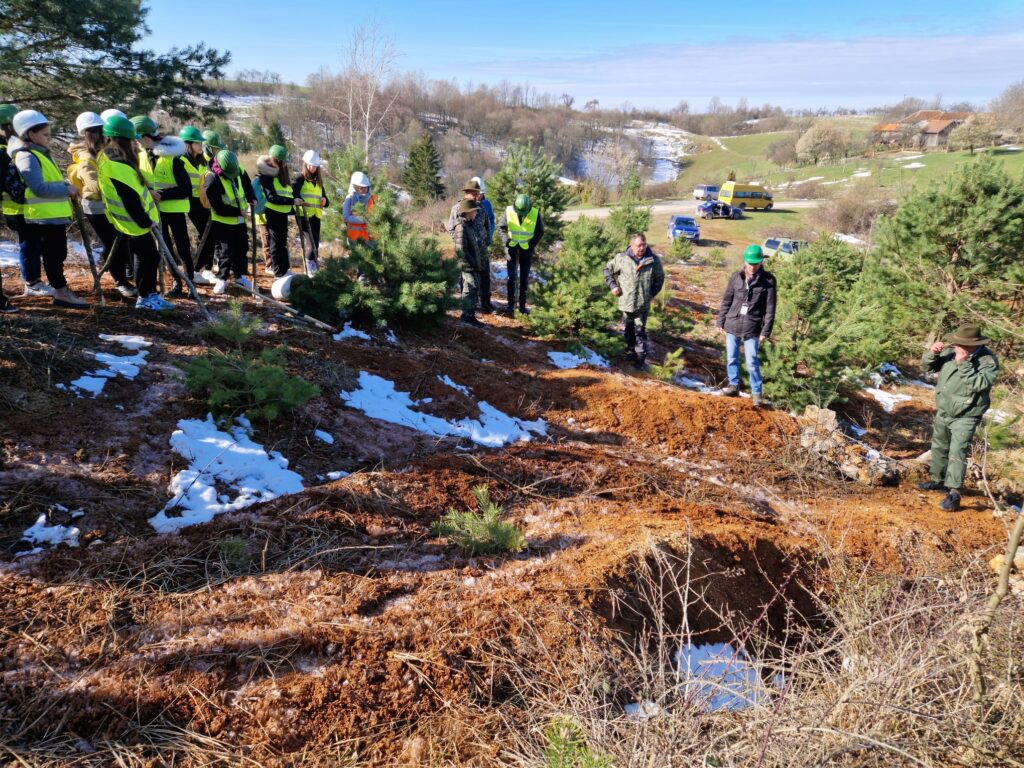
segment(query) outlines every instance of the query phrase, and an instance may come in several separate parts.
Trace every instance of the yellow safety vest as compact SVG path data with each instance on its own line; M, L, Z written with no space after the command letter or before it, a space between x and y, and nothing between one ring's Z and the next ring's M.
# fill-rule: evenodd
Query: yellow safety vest
M520 222L517 212L513 206L509 206L506 210L506 219L508 227L509 239L508 248L517 247L525 250L529 249L529 244L535 232L539 214L538 209L535 207L530 210L524 219Z
M242 183L241 173L232 185L224 176L219 176L219 180L223 188L225 198L236 205L243 214L247 211L247 204ZM244 216L229 217L218 214L215 209L211 207L211 220L229 225L245 225Z
M2 212L5 217L14 216L21 216L23 213L23 205L15 201L3 188L4 179L0 179L0 200L2 200ZM0 144L0 151L7 152L7 144ZM9 162L14 162L12 157Z
M137 155L139 169L148 186L153 188L155 180L153 167L150 161L148 150L144 148L140 148Z
M158 157L154 171L154 185L156 190L162 193L164 190L174 188L176 184L173 168L174 157ZM158 211L170 213L188 213L190 208L190 198L166 200L161 199L158 203Z
M278 177L273 177L273 191L280 196L293 198L293 193L291 188L282 183ZM268 201L264 204L266 209L285 214L290 214L294 208L293 204L285 205L275 204ZM319 198L316 203L319 205Z
M137 237L146 234L149 230L138 225L129 213L114 184L115 180L131 188L140 198L147 214L153 223L159 222L158 209L148 187L142 183L138 172L128 164L110 159L104 151L98 155L98 178L107 218L118 231L129 236Z
M198 166L193 164L191 157L186 154L182 159L183 164L189 176L192 187L191 198L199 198L199 190L203 173L206 167L205 165Z
M322 201L324 194L323 186L319 184L315 184L304 178L300 196L306 204L305 211L306 215L318 218L322 218L323 214Z
M25 203L23 209L26 222L44 222L63 219L71 219L73 214L71 204L67 196L56 198L39 198L26 184L25 195ZM28 150L34 155L40 164L44 182L63 182L64 178L57 166L46 154L34 149Z

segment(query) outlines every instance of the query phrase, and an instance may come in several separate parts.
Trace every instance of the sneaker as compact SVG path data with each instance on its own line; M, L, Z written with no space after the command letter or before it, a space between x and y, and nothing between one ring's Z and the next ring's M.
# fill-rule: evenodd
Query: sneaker
M308 272L310 276L316 274L319 268L318 263L312 259L306 261L306 265Z
M207 279L202 272L197 272L192 278L193 284L198 286L201 285L212 285L214 281Z
M138 294L137 290L129 284L117 284L116 289L124 298L136 298Z
M26 284L24 289L23 296L30 297L47 297L55 295L55 290L50 286L44 283L40 280L30 284Z
M197 274L196 284L212 285L216 285L218 278L211 270L206 269Z
M753 407L758 407L762 405L762 398L761 394L757 393L752 393L751 398Z
M531 312L528 308L524 306L520 306L518 311L522 314L526 315L530 315L532 313Z
M149 297L151 302L154 304L156 309L160 311L173 310L175 307L174 303L166 300L158 293Z
M252 282L245 276L241 276L235 279L235 285L251 292L253 288Z
M501 314L505 316L510 318L514 317L514 311L512 307L507 307L501 311Z
M141 296L137 298L135 306L136 309L144 309L154 311L159 311L163 308L154 299L159 298L159 294L155 293L145 297Z
M227 281L220 279L215 279L214 284L213 293L217 295L222 295L226 293L227 287Z
M76 296L66 285L65 287L54 291L52 301L54 306L70 309L82 310L88 308L88 304L83 300Z
M4 296L0 295L0 313L7 314L17 313L19 310Z
M917 483L916 488L922 491L946 491L947 489L943 482L928 480L928 481Z
M721 395L729 397L734 397L739 396L739 391L738 387L730 384L721 391Z
M947 511L955 511L960 508L961 496L960 492L955 489L950 489L943 501L939 505L940 509Z
M480 328L485 327L485 324L478 319L474 316L469 315L461 317L461 322L465 323L465 324Z

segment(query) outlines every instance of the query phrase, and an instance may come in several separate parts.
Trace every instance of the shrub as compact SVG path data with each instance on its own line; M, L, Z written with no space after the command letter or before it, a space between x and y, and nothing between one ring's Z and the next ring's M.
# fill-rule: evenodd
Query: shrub
M670 382L680 373L685 369L685 362L682 356L683 352L683 348L677 348L676 350L667 354L664 359L662 364L650 364L649 369L652 375L662 381Z
M244 307L244 302L239 299L232 299L229 303L228 310L217 315L215 319L200 328L200 334L206 338L218 338L239 347L243 346L262 325L260 318L246 313Z
M472 491L477 503L478 513L471 510L461 511L451 507L444 518L433 523L430 530L433 535L446 538L452 543L470 555L479 555L521 552L526 546L525 537L515 524L500 521L503 514L502 509L490 500L488 488L483 485L473 487Z
M488 183L488 194L498 215L513 203L515 196L519 193L527 193L542 215L545 231L538 247L541 251L562 238L563 226L561 215L569 205L573 194L571 188L560 181L563 167L542 149L534 146L531 140L525 144L516 142L508 149L504 164Z
M213 350L188 362L184 367L187 387L191 393L204 396L212 413L221 421L228 421L243 412L253 421L259 420L272 421L282 413L300 407L320 393L318 387L302 379L288 375L283 367L284 357L280 348L268 348L255 355L239 351L224 353L218 350Z
M669 306L668 301L669 283L666 281L666 286L659 295L652 302L652 309L648 324L648 331L674 336L681 336L692 331L694 324L692 317L685 309Z
M622 340L608 330L619 318L616 300L604 282L603 269L614 248L600 222L582 217L566 228L563 246L553 264L540 264L537 271L544 280L534 290L534 305L529 321L532 330L541 337L580 343L606 355L618 354L622 348Z
M889 199L887 192L870 182L863 182L850 187L811 211L808 219L816 229L823 232L859 235L869 233L877 217L891 214L895 208L895 204Z
M369 228L377 239L372 246L361 241L354 243L347 257L327 260L309 283L297 288L290 299L295 307L326 322L336 322L339 316L361 322L408 324L438 320L454 303L452 291L459 272L455 261L444 258L438 241L406 223L396 206L394 193L386 189L378 194L378 201L369 217Z
M605 225L607 235L613 249L625 249L630 243L631 237L637 233L645 233L650 228L652 217L651 207L644 202L641 196L642 185L640 176L636 171L632 171L623 182L619 202L610 212Z
M687 238L681 237L677 237L672 240L666 255L667 259L673 262L677 262L687 263L693 258L694 252L692 242Z
M578 724L569 718L556 718L544 730L545 739L544 768L612 768L613 764L609 758L595 756L589 747L582 730Z

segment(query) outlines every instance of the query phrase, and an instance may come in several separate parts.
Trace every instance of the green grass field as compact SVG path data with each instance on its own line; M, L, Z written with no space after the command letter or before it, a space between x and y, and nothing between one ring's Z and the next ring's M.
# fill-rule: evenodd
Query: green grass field
M807 219L810 209L798 209L788 210L784 207L772 211L747 213L741 220L716 219L699 221L701 240L695 251L705 252L713 248L721 248L729 255L738 255L751 243L761 243L767 236L806 236ZM667 226L670 215L656 215L647 234L654 249L662 253L668 249Z

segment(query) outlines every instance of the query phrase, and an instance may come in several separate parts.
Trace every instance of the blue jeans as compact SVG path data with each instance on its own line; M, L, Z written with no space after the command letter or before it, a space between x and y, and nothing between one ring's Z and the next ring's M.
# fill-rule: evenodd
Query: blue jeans
M750 389L753 394L761 395L762 390L762 380L758 355L759 349L759 341L757 337L742 340L747 370L750 382ZM740 387L740 375L739 348L741 343L740 338L732 334L726 334L727 370L729 384L734 387Z

